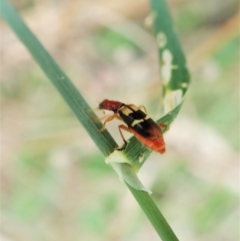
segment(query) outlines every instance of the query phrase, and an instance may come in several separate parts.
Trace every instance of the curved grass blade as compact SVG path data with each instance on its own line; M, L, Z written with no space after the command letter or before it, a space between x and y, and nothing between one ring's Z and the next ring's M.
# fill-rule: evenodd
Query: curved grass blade
M161 80L163 84L164 113L168 113L166 115L175 108L182 103L185 94L188 88L190 80L189 72L188 71L185 57L177 37L174 31L172 22L170 14L169 14L167 5L164 0L151 0L152 15L154 22L154 26L157 44L160 63L160 70ZM168 126L172 121L167 119ZM161 118L159 121L163 121Z
M151 4L151 14L154 26L159 58L161 80L163 84L163 102L165 115L156 121L159 123L163 123L168 126L167 131L171 124L177 116L181 108L184 96L188 88L190 80L190 76L187 67L185 57L173 27L173 25L169 11L165 0L150 0ZM142 165L150 154L152 152L143 146L135 137L130 138L128 146L124 152L128 160L131 160L131 164L135 170L139 170Z

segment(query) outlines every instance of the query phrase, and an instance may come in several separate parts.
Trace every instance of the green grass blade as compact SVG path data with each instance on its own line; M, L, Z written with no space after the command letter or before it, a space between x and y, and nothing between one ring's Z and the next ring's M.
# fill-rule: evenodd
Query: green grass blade
M104 133L99 134L99 129L101 128L102 124L99 122L97 117L86 102L72 83L66 75L60 68L50 55L41 44L38 40L31 32L27 27L19 16L7 1L1 0L1 15L11 27L15 32L20 39L30 52L36 61L40 66L44 72L49 78L59 92L78 118L101 151L105 156L112 152L117 145L113 139L106 130Z
M137 190L133 188L127 184L127 185L141 207L144 212L151 222L153 226L163 241L178 241L178 239L167 222L162 214L156 205L146 192Z
M181 46L175 33L168 7L165 0L150 0L151 6L151 12L155 33L158 49L159 60L161 80L163 84L163 95L164 111L166 114L161 118L157 120L157 122L166 124L169 128L171 124L177 116L181 108L184 96L188 88L190 80L190 76L187 67L185 56L182 50ZM132 161L132 165L137 169L139 169L150 154L151 151L144 147L137 141L135 137L129 139L129 144L126 150L126 156ZM143 157L140 163L136 150L140 150L139 151Z
M163 96L166 103L168 100L167 98L169 95L173 97L171 104L173 108L165 108L167 112L171 110L180 104L188 88L189 83L190 79L189 73L187 67L185 56L183 52L180 44L174 30L170 14L165 0L151 0L151 4L152 14L157 44L158 46L158 51L161 70L160 72L163 85Z

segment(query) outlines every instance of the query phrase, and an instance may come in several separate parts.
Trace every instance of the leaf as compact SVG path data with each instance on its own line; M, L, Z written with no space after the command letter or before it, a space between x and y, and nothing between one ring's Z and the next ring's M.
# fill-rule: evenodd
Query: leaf
M173 26L166 2L163 0L151 0L151 17L153 22L158 49L160 70L161 79L163 84L163 99L165 115L156 121L162 123L168 126L167 130L169 130L170 126L180 111L183 101L184 96L189 86L190 78L186 63L186 60L183 52L173 28ZM144 146L133 136L129 140L128 146L124 152L131 165L133 166L135 170L139 170L150 154L152 152Z

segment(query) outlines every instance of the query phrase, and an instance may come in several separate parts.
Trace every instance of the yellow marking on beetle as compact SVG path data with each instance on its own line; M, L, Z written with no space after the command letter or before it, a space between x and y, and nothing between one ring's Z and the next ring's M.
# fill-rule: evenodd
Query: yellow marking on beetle
M130 106L134 111L138 111L140 109L138 107L132 104L127 105Z
M143 122L148 119L150 118L148 117L143 118L145 119L136 120L135 119L131 125L133 127L138 124Z
M140 108L136 106L132 104L130 104L126 106L123 106L118 110L121 111L126 115L128 115L134 112L134 111L136 112L141 108L142 108L146 109L145 108L144 106L140 106Z
M166 35L162 32L159 32L156 37L158 47L160 48L164 48L165 47L167 43L167 39Z
M118 110L121 111L125 114L123 115L128 115L134 112L132 110L126 106L123 106Z

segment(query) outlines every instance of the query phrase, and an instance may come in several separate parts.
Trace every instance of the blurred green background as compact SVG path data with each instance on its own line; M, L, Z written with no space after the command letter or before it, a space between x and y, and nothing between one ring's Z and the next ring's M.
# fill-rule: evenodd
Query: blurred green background
M130 193L111 168L105 164L102 155L64 102L21 43L1 19L1 193L1 241L50 241L83 240L98 241L159 240L158 236ZM208 1L172 0L168 2L178 34L186 54L192 78L192 82L179 116L165 136L168 151L163 156L153 152L140 171L139 176L143 183L154 192L152 196L180 240L203 241L237 241L239 236L239 79L239 2L234 0L222 1ZM64 70L94 109L104 98L114 99L138 105L144 104L153 118L160 118L161 112L159 71L156 45L149 22L149 2L144 0L120 1L101 0L97 1L49 0L26 0L12 1L13 5L17 8L28 25ZM116 122L111 122L108 128L116 140L121 143ZM100 117L104 114L96 110Z

